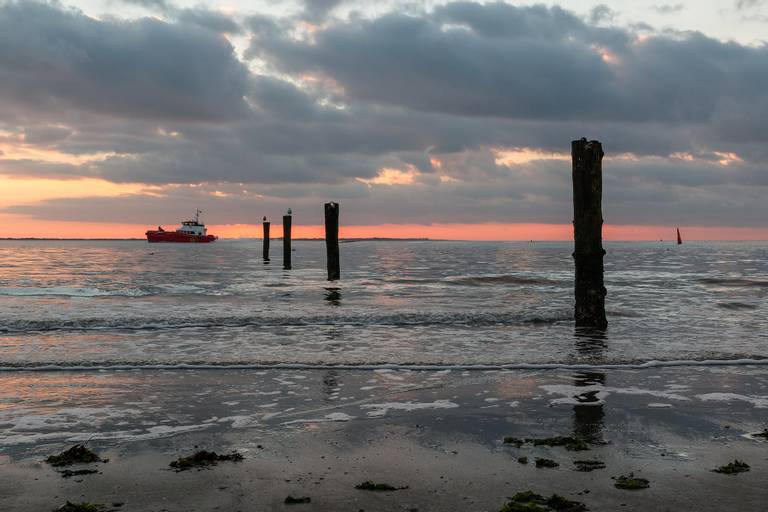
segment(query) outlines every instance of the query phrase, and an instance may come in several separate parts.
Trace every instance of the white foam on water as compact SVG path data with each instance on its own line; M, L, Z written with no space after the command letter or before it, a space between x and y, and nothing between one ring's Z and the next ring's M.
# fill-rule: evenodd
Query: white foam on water
M150 427L142 430L138 429L123 431L108 431L96 433L92 432L75 432L67 431L25 434L13 434L0 436L0 443L6 446L24 444L36 444L44 441L81 442L91 440L115 440L138 441L150 440L168 437L183 433L207 429L209 425L201 424L199 425L167 426L163 425Z
M363 409L373 409L366 414L369 417L384 417L390 410L409 411L432 409L447 409L458 408L459 405L448 400L436 400L438 401L428 403L418 402L393 402L377 404L367 404L359 406Z
M258 420L252 416L246 415L237 415L227 418L231 420L231 424L232 428L243 428L250 427L254 425L258 424Z
M538 386L550 395L561 395L562 398L553 399L550 403L554 404L581 405L601 405L610 394L639 395L644 395L658 397L670 400L689 401L690 398L670 392L633 387L625 388L609 387L596 384L584 386L557 384ZM588 395L589 400L584 399Z
M675 407L671 404L665 403L659 403L653 402L647 404L647 407L652 408L671 408Z
M24 297L22 296L52 296L75 297L125 296L142 296L149 295L149 293L138 289L126 288L115 290L108 290L96 288L76 287L0 287L0 295Z
M340 422L345 422L353 420L356 417L340 412L332 413L326 415L322 418L306 419L300 419L283 422L282 425L300 424L307 423L317 423Z
M752 396L733 393L710 393L706 394L695 395L697 399L704 401L710 401L727 402L740 401L750 403L757 408L768 408L768 396Z

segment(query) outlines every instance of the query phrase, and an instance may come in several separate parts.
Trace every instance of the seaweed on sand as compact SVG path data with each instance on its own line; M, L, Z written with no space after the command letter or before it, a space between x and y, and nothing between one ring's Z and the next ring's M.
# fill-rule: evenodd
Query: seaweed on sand
M101 504L96 504L84 502L78 503L73 503L68 500L65 504L53 510L53 512L102 512L106 510L105 505Z
M375 483L371 481L366 481L362 483L355 486L355 488L359 490L378 491L393 491L407 489L408 486L397 487L384 483Z
M304 504L312 502L310 497L294 497L289 495L285 498L284 503L287 504Z
M589 472L600 469L605 469L606 466L604 462L596 460L578 460L573 462L579 472Z
M516 493L501 509L500 512L584 512L589 510L585 504L567 499L555 494L548 498L546 498L529 490Z
M549 459L536 457L535 460L535 466L538 468L554 468L559 466L559 463L555 462L556 461Z
M102 459L95 453L86 447L84 442L73 446L57 455L52 455L45 459L45 462L55 467L60 467L83 463L109 462L107 459Z
M626 490L638 490L645 489L650 487L648 479L634 477L633 472L628 475L622 475L618 477L611 477L615 480L614 485L616 488Z
M563 447L570 451L583 451L590 450L590 443L583 439L573 436L556 436L545 438L528 438L524 439L508 436L503 438L503 444L513 445L517 448L521 448L525 444L531 444L534 446Z
M236 452L232 452L228 454L220 455L215 452L202 450L194 453L193 455L185 457L180 457L176 460L171 462L169 466L178 472L195 468L200 469L215 466L220 462L227 461L238 462L245 459L242 455Z
M528 457L522 456L524 457L519 457L517 460L518 463L523 464L528 464Z
M531 442L535 446L564 447L570 451L583 451L590 450L589 444L583 439L572 436L555 436L553 437L538 439L526 439L527 442Z
M715 472L723 474L737 474L750 471L750 466L745 462L737 459L725 465L724 465L712 470Z
M768 440L768 428L765 428L763 431L758 433L752 434L752 437L762 438Z

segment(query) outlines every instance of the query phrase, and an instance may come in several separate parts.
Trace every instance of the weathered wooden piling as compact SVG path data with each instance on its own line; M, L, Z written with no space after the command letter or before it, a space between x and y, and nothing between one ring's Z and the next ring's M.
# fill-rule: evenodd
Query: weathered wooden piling
M269 255L270 245L270 223L264 215L263 220L263 259L266 263L270 261Z
M327 263L328 281L340 280L339 238L338 236L339 228L339 204L334 202L324 204L325 220L325 236L327 259Z
M291 238L292 216L291 210L289 209L286 215L283 216L283 266L285 270L291 270Z
M572 175L573 181L574 227L575 293L575 319L576 327L587 327L604 329L608 326L605 311L605 297L607 292L604 286L604 272L603 259L605 252L602 246L602 160L604 153L600 142L583 139L572 141Z

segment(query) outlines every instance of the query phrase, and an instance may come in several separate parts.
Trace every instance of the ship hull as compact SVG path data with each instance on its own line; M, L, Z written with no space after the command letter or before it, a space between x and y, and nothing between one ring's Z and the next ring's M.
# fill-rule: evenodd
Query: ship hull
M217 237L213 235L198 235L174 232L170 231L146 231L147 241L150 243L210 243L215 241Z

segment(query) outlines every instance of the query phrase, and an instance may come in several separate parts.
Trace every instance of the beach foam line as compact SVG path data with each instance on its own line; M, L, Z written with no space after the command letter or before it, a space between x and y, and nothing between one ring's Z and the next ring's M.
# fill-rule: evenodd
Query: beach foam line
M762 359L742 358L744 359L646 361L640 362L592 364L572 363L520 363L498 364L447 364L385 363L335 364L309 363L123 363L85 365L71 364L26 364L10 365L0 363L0 372L114 371L119 370L350 370L391 370L436 371L445 370L468 371L544 370L623 370L680 367L733 366L768 366L768 358Z

